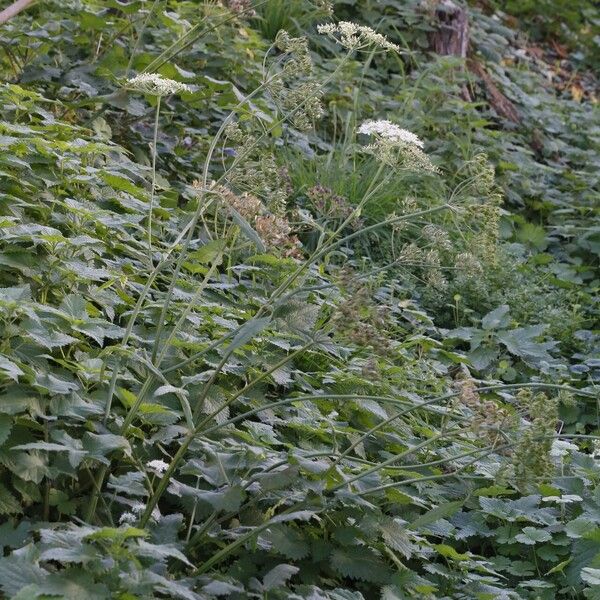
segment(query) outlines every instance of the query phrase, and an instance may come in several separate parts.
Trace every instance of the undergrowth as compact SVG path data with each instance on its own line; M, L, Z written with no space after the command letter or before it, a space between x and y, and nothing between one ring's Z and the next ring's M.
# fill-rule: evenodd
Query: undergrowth
M481 82L456 59L430 53L430 36L436 29L435 2L347 0L332 5L318 0L198 2L90 0L38 3L1 27L0 153L0 595L8 599L147 598L448 599L600 598L600 522L598 268L598 110L593 72L563 80L572 63L556 66L545 43L559 23L539 8L543 30L516 28L514 2L469 7L473 53L521 115L517 123L498 115ZM561 24L561 44L573 43L570 29L592 27L599 16L588 4ZM586 36L581 62L594 56Z

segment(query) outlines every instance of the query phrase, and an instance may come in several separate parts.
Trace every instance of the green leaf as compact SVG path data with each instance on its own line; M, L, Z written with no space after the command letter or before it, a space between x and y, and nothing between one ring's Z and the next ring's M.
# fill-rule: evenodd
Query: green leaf
M43 585L48 573L34 562L34 556L13 555L15 554L0 559L0 587L7 596L10 597L18 593L20 589L32 584Z
M370 548L366 547L351 546L343 549L338 549L334 551L331 557L331 565L336 572L343 576L351 579L380 584L387 583L391 576L391 572L383 561Z
M121 542L133 538L144 538L149 534L145 530L133 527L113 528L115 527L105 527L85 536L84 539L90 541L95 541L106 540L116 542Z
M508 305L502 305L493 310L483 317L481 323L481 327L485 330L491 330L502 329L508 327L510 320L509 314L510 308Z
M2 413L2 408L1 404L2 400L0 397L0 446L2 446L9 436L12 429L13 423L13 419L8 415Z
M209 264L222 255L226 247L226 241L222 239L216 239L218 240L213 240L205 244L198 249L188 255L191 262L196 262L205 265ZM221 260L216 264L220 264Z
M30 452L11 452L10 461L7 466L12 472L25 481L31 481L37 484L41 482L43 478L49 474L47 463L47 457L40 452L34 450Z
M407 559L411 558L413 551L413 545L409 537L407 529L404 526L398 519L390 519L381 524L380 527L383 538L388 545L393 549L399 552Z
M532 527L524 527L521 533L516 535L515 538L518 541L527 545L533 545L540 542L544 542L552 540L552 535L548 532L544 530Z
M88 452L89 457L97 460L105 464L111 463L106 457L106 455L117 450L122 451L127 455L131 455L131 448L127 439L120 435L108 434L95 434L87 431L82 438L83 449Z
M241 486L237 485L229 487L222 491L207 491L197 490L195 496L211 505L214 510L230 512L238 510L238 509L247 496Z
M49 349L60 348L79 341L75 338L59 331L52 330L46 327L40 322L33 321L32 319L28 319L21 324L23 331L32 339L40 345Z
M246 344L267 327L271 321L271 317L262 317L264 318L252 319L246 322L241 326L228 347L228 352L232 352L237 349Z
M409 524L409 528L412 530L418 530L418 529L435 522L443 518L454 515L463 505L463 501L454 501L452 502L444 503L428 511Z
M108 597L109 591L105 584L99 583L94 583L92 575L84 570L72 568L58 573L51 574L44 583L44 593L59 596L66 599L73 600L103 600Z
M0 355L0 373L4 373L6 377L14 381L18 381L19 376L24 375L23 371L17 364L10 360L4 355Z
M272 551L294 560L299 560L306 557L310 554L310 549L309 545L300 531L295 528L284 525L278 525L270 528L261 536L271 544Z
M164 561L169 558L175 558L180 561L189 566L193 566L182 552L172 545L164 544L154 544L147 542L144 540L139 540L135 551L137 555L153 558L162 561Z
M572 558L569 558L561 562L547 572L546 575L548 575L556 573L560 573L562 574L566 566L568 566L572 560Z
M586 567L581 570L581 580L590 585L600 585L600 569L593 568L589 567Z
M267 251L261 239L257 233L243 217L232 206L228 206L228 210L229 210L235 223L239 226L243 234L257 247L258 251L263 253Z
M5 486L0 483L0 515L18 514L22 512L21 505L17 499ZM0 539L0 545L3 543Z
M438 553L446 558L457 561L463 561L468 560L471 558L469 554L465 553L460 553L456 551L453 547L446 544L435 544L434 547Z
M263 579L263 589L267 592L274 589L285 586L288 580L300 570L298 567L292 565L280 564L275 567L266 573Z

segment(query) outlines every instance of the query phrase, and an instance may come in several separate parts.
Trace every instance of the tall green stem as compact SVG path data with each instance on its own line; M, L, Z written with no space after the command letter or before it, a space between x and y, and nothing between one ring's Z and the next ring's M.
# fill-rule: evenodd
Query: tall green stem
M147 234L150 270L153 268L152 245L152 231L153 211L156 183L157 144L161 101L161 97L158 95L155 115L154 130L152 150L152 177L151 192L148 213L148 229Z

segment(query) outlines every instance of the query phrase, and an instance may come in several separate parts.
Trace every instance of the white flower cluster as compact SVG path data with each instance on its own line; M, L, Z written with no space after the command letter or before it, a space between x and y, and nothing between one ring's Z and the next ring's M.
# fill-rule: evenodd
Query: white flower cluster
M130 511L122 513L119 519L119 524L130 524L135 523L139 520L140 516L146 509L146 504L139 502L133 502L130 507ZM161 515L159 510L156 506L152 512L152 518L157 521Z
M358 133L374 136L375 142L364 147L364 151L374 155L382 162L394 168L400 168L411 171L423 171L437 174L438 170L432 163L429 158L422 150L424 143L415 134L400 127L386 120L370 120L363 123L358 130Z
M147 463L147 468L157 475L162 475L167 469L169 465L164 460L156 459L158 460L153 460Z
M573 451L578 451L578 446L572 443L565 440L560 439L556 439L552 441L552 446L550 452L550 456L560 458L569 455Z
M369 120L362 123L357 133L369 135L375 135L397 142L401 142L409 144L414 144L420 148L424 148L424 143L418 136L411 132L401 128L397 125L387 120Z
M369 27L346 21L341 21L337 23L322 24L317 26L318 32L332 38L344 47L350 50L358 50L373 46L378 47L386 51L393 51L400 52L400 47L391 42L383 35L378 33Z
M126 87L136 91L162 97L176 93L189 92L193 90L187 85L164 77L155 73L143 73L127 80Z

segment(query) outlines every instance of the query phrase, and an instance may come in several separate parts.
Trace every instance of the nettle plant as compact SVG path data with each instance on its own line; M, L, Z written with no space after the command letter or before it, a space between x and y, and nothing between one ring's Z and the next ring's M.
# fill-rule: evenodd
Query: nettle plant
M548 325L540 324L523 327L515 327L511 325L510 309L509 305L501 305L481 318L480 327L463 327L445 332L448 339L460 340L469 343L468 359L476 370L483 373L488 372L494 367L497 374L507 381L513 381L518 374L512 363L521 360L526 368L544 372L559 371L560 363L548 352L557 346L557 341L540 341Z
M521 386L479 385L468 375L454 388L428 393L436 382L418 382L409 394L393 359L413 356L410 346L381 348L365 361L364 347L373 348L372 340L340 342L331 332L341 311L346 325L365 316L362 305L340 308L343 295L328 273L334 257L363 234L414 220L426 227L431 215L462 210L458 203L416 208L348 233L346 229L395 171L434 170L417 137L389 122L367 122L361 130L372 137L366 149L379 164L362 197L333 229L319 228L305 215L304 226L318 229L310 251L295 234L286 206L285 175L267 148L270 134L285 124L306 129L320 114L321 83L314 81L307 41L281 32L265 55L262 84L235 104L211 139L199 178L188 185L189 204L180 209L158 191L157 144L163 99L170 93L192 94L195 90L150 72L124 78L124 89L150 96L156 104L151 168L138 165L116 144L96 140L89 130L60 119L54 102L16 85L2 85L2 152L0 287L2 342L0 349L0 513L8 519L1 526L0 588L10 598L76 597L289 598L439 597L445 594L499 594L504 577L484 553L460 552L439 540L444 523L474 492L490 486L496 474L523 487L553 477L545 459L556 437L552 414L543 416L541 396L512 413L497 401L496 392L518 404L512 393ZM395 52L397 47L367 27L342 23L319 28L345 50L337 69L363 51ZM435 340L415 340L417 361L429 361L432 379L460 356L439 352L432 360L424 349ZM278 109L266 119L252 108L252 101L265 93ZM538 461L527 470L525 448L537 449ZM445 493L461 501L440 502ZM374 334L383 325L372 317ZM545 534L524 532L530 540Z

